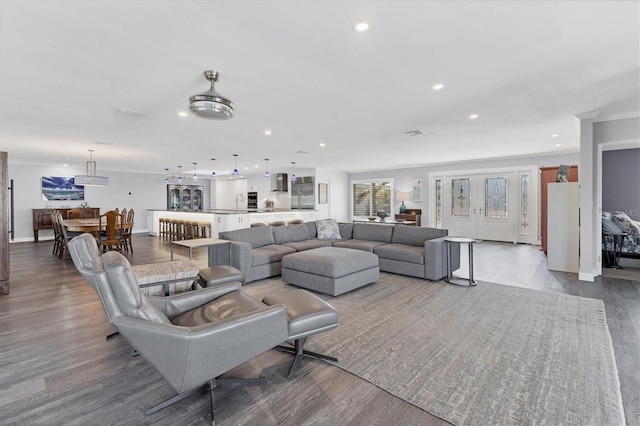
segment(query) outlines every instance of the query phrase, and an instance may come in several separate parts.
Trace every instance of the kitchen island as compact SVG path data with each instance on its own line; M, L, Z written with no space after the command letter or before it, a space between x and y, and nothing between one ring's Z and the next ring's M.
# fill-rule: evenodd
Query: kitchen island
M283 221L285 222L296 219L301 219L304 221L312 221L320 218L316 216L318 211L312 210L270 209L216 209L200 212L165 210L158 210L148 209L148 224L151 236L159 236L159 219L164 218L189 221L210 222L212 233L210 237L217 238L219 232L221 232L250 227L252 223L261 223L268 224L274 221Z

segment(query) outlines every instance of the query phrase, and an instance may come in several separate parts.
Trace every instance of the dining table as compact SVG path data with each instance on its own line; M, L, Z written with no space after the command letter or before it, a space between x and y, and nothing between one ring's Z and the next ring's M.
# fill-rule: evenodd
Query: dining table
M100 218L89 218L85 219L67 219L63 220L63 224L68 232L80 232L95 233L101 230L106 229L106 223L101 223Z

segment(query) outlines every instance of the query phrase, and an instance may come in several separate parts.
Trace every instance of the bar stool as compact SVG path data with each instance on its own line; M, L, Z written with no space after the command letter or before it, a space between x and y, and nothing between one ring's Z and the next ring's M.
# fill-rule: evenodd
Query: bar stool
M199 237L202 238L207 238L207 236L211 236L211 223L209 222L197 222L197 225L199 229Z
M162 239L167 238L168 234L168 219L164 218L159 218L159 234Z
M171 241L173 241L179 239L178 236L178 222L180 222L176 219L170 219L169 222L169 237Z
M255 227L266 226L266 224L264 223L255 222L257 223L252 223L251 222L250 227Z
M189 221L183 221L183 239L188 240L188 239L192 239L196 236L194 236L193 223L195 222Z
M273 227L284 226L287 224L283 221L274 221L269 224L269 225Z
M302 219L292 219L294 220L289 220L287 223L287 225L293 225L300 224L304 223Z

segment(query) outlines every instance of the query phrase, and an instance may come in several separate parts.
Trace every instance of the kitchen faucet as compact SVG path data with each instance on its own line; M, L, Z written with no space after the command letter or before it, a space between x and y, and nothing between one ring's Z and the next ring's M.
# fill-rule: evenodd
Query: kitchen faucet
M243 194L239 193L235 195L235 209L238 210L238 207L239 199L244 203L245 200Z

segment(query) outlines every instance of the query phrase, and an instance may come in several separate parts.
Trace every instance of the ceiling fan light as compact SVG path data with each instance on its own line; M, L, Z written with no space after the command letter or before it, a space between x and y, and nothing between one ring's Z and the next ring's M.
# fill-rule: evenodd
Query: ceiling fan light
M190 111L197 116L202 118L218 120L225 120L233 117L234 113L234 106L233 102L216 92L214 88L214 83L219 80L220 76L217 71L208 70L204 72L205 77L211 82L211 89L201 94L189 97L190 107Z

